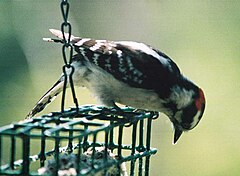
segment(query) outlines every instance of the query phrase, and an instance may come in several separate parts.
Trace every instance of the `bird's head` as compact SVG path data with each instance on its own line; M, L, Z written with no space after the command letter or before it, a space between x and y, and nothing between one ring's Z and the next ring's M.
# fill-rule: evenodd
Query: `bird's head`
M189 102L182 107L176 110L171 119L174 129L174 137L173 144L175 144L178 140L183 132L184 131L188 131L194 128L199 122L200 121L204 111L205 107L205 98L202 89L198 88L194 91L193 90L189 99Z

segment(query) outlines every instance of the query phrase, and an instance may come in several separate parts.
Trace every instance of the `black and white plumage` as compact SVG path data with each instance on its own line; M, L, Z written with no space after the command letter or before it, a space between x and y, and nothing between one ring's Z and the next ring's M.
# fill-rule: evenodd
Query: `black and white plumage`
M205 98L202 90L192 82L183 76L177 66L168 56L156 49L146 44L130 41L119 41L95 40L87 38L82 38L71 36L71 42L77 54L73 55L72 64L75 69L73 79L76 86L82 86L86 87L106 106L116 106L115 102L130 106L135 108L161 112L165 113L169 118L173 124L175 130L174 139L175 144L183 131L187 131L195 127L200 120L203 114L205 106ZM33 109L28 115L29 118L41 111L56 96L62 91L64 78L63 75L52 88L41 98ZM62 39L62 32L54 29L49 29L54 35ZM53 38L48 41L56 41Z

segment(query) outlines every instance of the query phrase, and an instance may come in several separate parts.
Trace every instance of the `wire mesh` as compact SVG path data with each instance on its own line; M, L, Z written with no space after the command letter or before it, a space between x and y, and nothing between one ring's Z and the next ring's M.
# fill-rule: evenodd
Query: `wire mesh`
M127 107L121 109L121 114L115 109L108 109L101 106L88 105L79 107L74 88L74 84L72 76L74 73L74 67L70 64L72 63L73 47L70 41L72 27L68 21L69 7L68 0L63 0L60 4L63 20L61 27L63 38L62 52L64 63L63 69L64 81L61 106L61 112L55 112L45 115L6 126L0 128L0 174L3 175L83 175L108 175L106 176L120 175L124 176L137 174L140 176L145 175L149 175L150 157L158 151L154 148L151 148L151 130L152 120L159 116L155 112L140 111ZM65 97L67 84L69 84L72 94L73 101L76 107L65 110Z
M127 167L127 173L131 175L149 175L149 169L150 155L157 153L156 149L150 147L151 137L151 128L152 120L156 117L156 113L143 111L139 112L134 109L127 107L121 109L125 112L124 116L118 115L115 109L107 109L101 106L80 106L76 115L76 108L72 108L68 109L63 112L56 112L17 123L6 126L0 128L0 174L9 175L41 175L39 169L47 166L50 160L55 162L53 175L59 175L60 166L64 153L69 156L74 155L75 161L75 167L76 175L94 175L97 173L102 173L99 175L108 175L108 170L114 166L120 171L116 174L120 176L121 164L126 163ZM88 158L90 163L87 168L83 163L86 159L85 154L91 147L91 153ZM102 147L103 156L99 158L95 157L98 147ZM106 154L110 151L117 159L111 160ZM96 162L97 159L102 162Z

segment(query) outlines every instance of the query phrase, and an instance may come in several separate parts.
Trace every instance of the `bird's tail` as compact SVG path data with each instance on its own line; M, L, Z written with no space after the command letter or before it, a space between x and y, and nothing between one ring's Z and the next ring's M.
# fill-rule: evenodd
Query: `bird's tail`
M36 104L32 110L30 111L26 117L26 118L30 118L34 116L36 114L40 112L51 102L55 99L58 94L62 92L64 83L64 76L62 76L50 89L46 92Z
M64 76L62 76L52 87L50 90L48 90L36 104L32 110L30 111L26 117L26 118L30 118L34 116L36 114L42 111L49 103L53 101L60 92L62 92L63 88L64 80ZM69 35L68 33L64 33L64 35L63 37L63 35L62 31L54 29L49 29L50 32L54 35L60 39L44 38L43 39L44 41L60 43L63 43L64 36L66 40L68 39ZM70 37L70 42L74 42L72 41L76 39L80 39L78 37L74 37L72 34Z
M69 33L65 33L64 32L64 37L62 32L62 31L54 29L49 29L50 32L58 38L60 39L47 38L43 38L44 41L50 42L63 43L63 40L65 35L65 39L68 40L69 36ZM74 42L74 40L80 40L81 38L73 36L72 34L70 37L70 42Z

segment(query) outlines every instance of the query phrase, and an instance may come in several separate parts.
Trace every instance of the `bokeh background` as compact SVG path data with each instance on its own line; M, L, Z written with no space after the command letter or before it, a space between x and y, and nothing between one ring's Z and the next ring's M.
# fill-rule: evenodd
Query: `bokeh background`
M171 125L166 116L162 115L158 120L154 121L152 139L152 146L158 148L158 153L152 157L150 171L151 175L178 176L235 176L240 174L240 119L239 115L240 93L240 34L240 1L234 0L186 0L182 1L174 0L150 0L146 1L140 0L70 0L70 14L69 19L72 25L74 35L99 39L141 41L160 49L171 57L178 65L183 73L197 84L202 87L205 92L207 103L205 114L198 127L187 134L183 134L177 145L172 145L172 130ZM47 29L52 28L59 29L62 19L58 0L43 0L39 1L33 0L0 0L0 7L0 122L1 126L22 120L37 101L44 93L58 78L61 73L63 62L61 56L61 45L43 42L41 38L51 36ZM87 90L78 88L77 93L81 104L97 103ZM60 107L60 97L42 112L58 111ZM73 104L70 97L67 105Z

